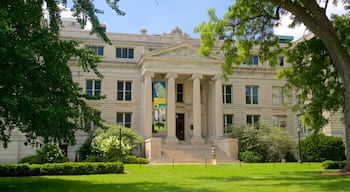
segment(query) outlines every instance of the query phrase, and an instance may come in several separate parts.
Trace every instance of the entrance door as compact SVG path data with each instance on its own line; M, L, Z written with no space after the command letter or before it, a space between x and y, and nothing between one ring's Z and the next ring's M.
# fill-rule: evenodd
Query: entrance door
M185 135L184 130L185 125L184 121L185 123L184 114L182 113L176 113L176 136L179 140L183 140L185 139Z

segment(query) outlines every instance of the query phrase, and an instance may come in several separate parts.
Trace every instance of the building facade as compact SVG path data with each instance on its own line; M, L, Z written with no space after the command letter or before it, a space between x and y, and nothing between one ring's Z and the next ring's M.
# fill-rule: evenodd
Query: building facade
M199 39L192 38L185 34L177 27L172 32L159 35L147 35L144 29L140 34L130 34L106 33L111 40L111 44L107 44L95 36L91 36L89 31L81 30L78 24L73 20L65 20L63 29L60 34L62 39L73 39L81 41L83 46L91 48L99 55L104 57L98 68L105 78L99 79L93 72L85 72L76 64L76 60L72 59L69 64L75 81L79 83L87 95L96 96L107 96L102 100L89 100L88 104L99 110L97 114L108 123L131 128L145 138L145 147L139 153L151 159L161 158L162 151L164 146L192 145L192 146L211 145L215 144L224 153L232 159L237 159L237 141L226 139L227 125L254 125L258 123L268 123L285 129L290 135L297 136L297 114L292 111L293 98L288 98L283 89L286 80L276 78L276 68L289 67L282 55L277 57L278 65L273 68L267 64L260 61L256 50L252 50L252 59L234 68L234 72L227 80L223 79L221 65L225 61L218 48L210 57L198 56ZM76 160L76 151L85 140L88 135L84 132L76 132L77 145L67 147L68 157L72 160ZM16 157L11 157L13 161L6 160L6 162L16 162L27 154L23 152L18 148ZM94 124L88 123L87 129L94 129ZM217 48L223 43L218 40ZM5 154L7 150L2 150L0 153ZM11 151L16 151L15 146Z

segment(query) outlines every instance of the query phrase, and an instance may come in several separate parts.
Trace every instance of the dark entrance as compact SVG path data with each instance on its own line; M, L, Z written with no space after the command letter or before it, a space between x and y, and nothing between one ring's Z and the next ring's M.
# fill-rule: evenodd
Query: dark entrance
M176 113L176 136L179 140L183 140L185 139L185 135L184 130L185 125L184 121L185 123L184 114L182 113Z

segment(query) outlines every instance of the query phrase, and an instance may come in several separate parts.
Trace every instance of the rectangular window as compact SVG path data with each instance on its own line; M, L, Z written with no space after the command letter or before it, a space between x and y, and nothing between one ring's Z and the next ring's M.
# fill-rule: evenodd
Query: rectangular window
M116 58L121 58L130 59L134 58L134 49L132 48L116 48Z
M230 126L234 125L233 124L233 114L224 114L223 122L224 128L224 134L227 134L231 132L232 130L231 131Z
M273 116L273 126L283 128L285 129L286 127L287 117L285 116Z
M224 104L231 104L232 102L232 85L223 85L222 88L222 97L223 97L222 99Z
M246 87L246 104L258 104L259 91L259 87L258 86L254 86L248 85Z
M182 103L183 101L183 84L176 84L176 102Z
M102 46L88 45L87 44L86 48L93 49L95 54L98 55L104 55L104 47Z
M284 89L283 87L279 87L275 86L277 87L272 87L272 104L275 106L279 106L284 104L285 102L285 96Z
M260 115L247 115L247 125L250 126L257 126L259 123L260 119Z
M121 127L131 128L131 119L132 113L124 112L117 112L117 119L116 117L117 125L123 126Z
M245 64L258 65L259 63L259 56L255 55L254 55L249 59L245 59L247 60L243 61L243 64Z
M131 101L132 99L132 82L130 81L117 81L117 100L120 101Z
M281 67L285 66L284 65L284 57L283 56L279 56L278 59L278 65Z
M86 95L89 96L100 96L101 94L101 80L86 80Z
M87 120L85 124L85 128L86 132L93 131L99 127L93 122L93 121L89 119L90 120ZM99 112L94 112L94 116L96 117L100 117L101 115L101 113Z

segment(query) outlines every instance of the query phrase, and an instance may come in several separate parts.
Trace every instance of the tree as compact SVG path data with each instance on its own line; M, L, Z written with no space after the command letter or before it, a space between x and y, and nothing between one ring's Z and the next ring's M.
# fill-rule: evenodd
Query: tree
M232 73L231 66L234 64L241 64L244 59L249 55L249 51L254 45L258 45L260 54L262 61L268 61L273 65L276 63L275 54L280 52L280 46L278 46L278 38L273 33L273 27L279 24L281 16L291 13L293 20L292 27L301 22L318 37L328 51L336 70L344 85L344 113L345 135L347 164L342 171L350 171L350 57L349 53L340 40L334 26L326 14L326 9L331 2L327 0L255 0L236 0L234 5L230 6L222 19L216 18L214 10L209 10L209 22L200 24L195 30L200 31L201 45L200 52L205 55L209 55L211 50L214 46L214 40L225 35L225 39L221 48L225 54L225 62L223 65L223 69L226 75ZM349 5L350 1L346 0L341 0L345 5ZM336 0L333 3L341 2ZM325 5L321 7L320 3Z
M56 142L75 143L74 131L84 127L84 120L89 119L98 120L93 116L94 110L85 103L85 96L81 91L81 87L72 80L72 75L67 63L72 57L78 58L77 65L81 66L85 71L94 71L97 76L102 78L102 74L97 71L97 64L101 58L93 54L93 50L78 48L79 43L75 41L64 41L59 39L59 32L61 24L59 3L66 4L68 0L45 0L41 1L33 0L1 0L0 5L0 58L1 62L0 81L0 141L5 148L10 140L12 130L17 129L27 134L29 143L38 137L44 138L44 142L52 141ZM100 25L96 15L100 10L95 9L91 0L79 0L74 2L75 15L83 28L87 21L91 21L93 27L91 32L96 34L109 43L109 40ZM121 15L125 14L119 10L117 4L118 0L106 0L106 2ZM43 7L45 3L48 14L46 19L43 13ZM46 26L44 22L44 18L49 22Z

